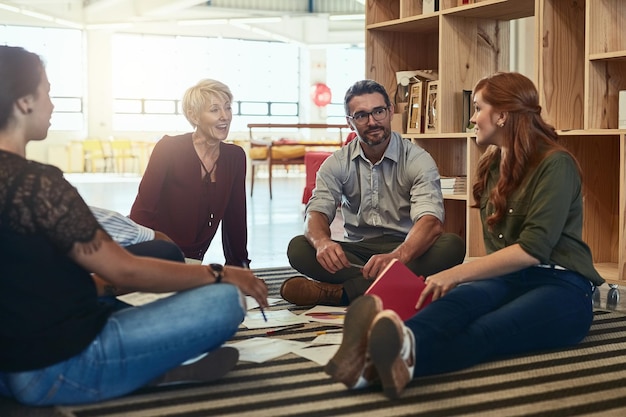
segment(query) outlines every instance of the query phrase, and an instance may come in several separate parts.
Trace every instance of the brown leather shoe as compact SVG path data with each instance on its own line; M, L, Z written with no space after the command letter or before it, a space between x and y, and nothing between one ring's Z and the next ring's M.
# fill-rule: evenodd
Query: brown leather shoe
M295 276L284 281L280 289L280 293L283 299L294 304L299 306L314 305L321 305L340 306L342 297L343 286L338 284L330 284L312 280L302 276Z

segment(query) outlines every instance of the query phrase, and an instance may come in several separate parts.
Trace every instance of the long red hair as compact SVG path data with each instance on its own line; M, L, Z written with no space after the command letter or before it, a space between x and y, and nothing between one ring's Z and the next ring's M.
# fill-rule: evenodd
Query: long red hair
M480 91L484 101L493 107L495 111L507 113L507 120L503 128L504 138L502 147L490 146L479 160L472 190L474 201L473 207L479 207L481 197L485 191L489 170L494 161L500 158L500 176L496 186L492 189L489 198L495 209L486 219L489 229L504 217L507 207L507 200L522 183L526 177L547 155L557 151L569 153L577 165L580 174L581 170L576 159L568 150L558 143L558 137L555 129L542 118L537 89L531 80L521 74L513 72L499 72L482 79L474 86L473 94Z

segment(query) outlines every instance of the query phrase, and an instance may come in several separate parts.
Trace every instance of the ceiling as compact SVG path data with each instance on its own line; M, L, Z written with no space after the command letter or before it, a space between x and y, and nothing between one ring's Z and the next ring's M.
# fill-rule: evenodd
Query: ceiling
M337 43L358 44L364 41L364 0L67 0L0 0L0 23L15 24L41 24L44 19L51 25L82 27L89 30L101 30L198 36L216 36L293 42L311 46Z

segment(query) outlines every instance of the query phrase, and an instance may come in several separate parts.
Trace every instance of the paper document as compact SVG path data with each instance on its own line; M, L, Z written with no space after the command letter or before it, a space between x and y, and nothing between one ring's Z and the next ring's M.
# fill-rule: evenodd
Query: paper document
M285 309L283 310L275 310L277 311L268 310L264 311L267 318L267 322L265 321L261 312L259 311L249 311L242 324L249 329L254 329L289 326L288 325L303 323L309 323L306 317L297 315Z

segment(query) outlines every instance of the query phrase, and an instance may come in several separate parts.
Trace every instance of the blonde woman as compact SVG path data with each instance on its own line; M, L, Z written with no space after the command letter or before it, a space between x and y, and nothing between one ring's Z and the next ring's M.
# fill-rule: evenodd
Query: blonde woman
M165 233L181 248L187 258L202 260L221 222L222 228L222 242L226 264L239 266L248 265L245 181L246 173L246 157L242 147L224 142L228 135L232 118L232 93L226 85L216 80L203 79L184 93L182 104L184 115L195 130L178 136L164 136L156 145L152 153L130 214L131 219L142 225Z

